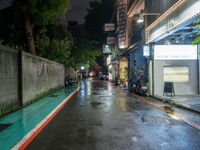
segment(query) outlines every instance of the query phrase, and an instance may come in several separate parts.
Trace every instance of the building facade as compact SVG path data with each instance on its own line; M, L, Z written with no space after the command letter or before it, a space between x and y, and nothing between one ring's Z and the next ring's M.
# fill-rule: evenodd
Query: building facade
M153 1L146 0L146 11L149 12L160 13L160 15L157 19L150 16L146 18L145 39L146 44L150 47L151 55L149 65L150 94L156 96L165 96L165 88L168 83L172 83L173 87L173 91L175 95L190 95L199 93L199 68L198 49L198 45L192 45L192 41L198 36L199 28L196 28L194 22L200 18L200 0L168 0L164 2L160 3L160 1L153 0ZM157 5L151 5L154 1Z
M144 42L144 25L138 24L137 23L137 19L139 14L144 11L144 0L116 0L115 3L115 9L112 22L116 23L116 34L117 40L115 47L115 49L112 55L113 61L113 70L115 77L115 79L119 80L120 83L127 86L128 82L129 84L131 80L136 80L140 78L144 78L145 74L145 64L146 60L142 53L141 49Z
M195 26L195 22L200 18L200 0L167 0L163 1L157 0L123 0L123 6L120 6L122 1L120 0L116 0L115 6L116 10L114 14L116 23L116 27L117 47L115 51L117 51L119 55L113 54L113 60L119 69L119 77L120 75L120 65L121 58L126 57L127 63L127 81L132 82L142 78L148 85L150 95L157 96L161 96L165 95L166 85L171 82L174 95L185 95L198 94L200 91L200 76L198 46L196 45L192 45L192 41L198 36L200 29ZM125 11L126 17L120 13Z

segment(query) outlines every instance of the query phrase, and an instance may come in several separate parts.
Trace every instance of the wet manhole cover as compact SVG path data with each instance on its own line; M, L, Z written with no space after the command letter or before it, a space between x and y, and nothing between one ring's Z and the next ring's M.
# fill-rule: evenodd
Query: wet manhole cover
M4 131L6 129L13 124L0 124L0 132Z

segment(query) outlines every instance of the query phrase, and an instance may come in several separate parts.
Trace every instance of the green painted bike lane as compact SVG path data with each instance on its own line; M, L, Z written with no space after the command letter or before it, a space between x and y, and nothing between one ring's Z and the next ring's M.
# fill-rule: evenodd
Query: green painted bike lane
M12 148L26 135L33 129L43 120L57 107L71 94L78 89L75 86L71 87L64 90L64 89L54 93L46 97L42 98L36 102L21 109L15 112L10 114L7 116L0 119L0 124L7 124L10 126L4 130L0 132L0 150L8 150Z

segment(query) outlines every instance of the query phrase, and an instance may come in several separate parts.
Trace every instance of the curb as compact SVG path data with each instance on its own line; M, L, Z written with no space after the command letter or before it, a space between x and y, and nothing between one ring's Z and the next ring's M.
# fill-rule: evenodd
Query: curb
M16 145L11 148L11 150L23 150L27 148L28 146L38 135L51 121L70 100L79 92L80 88L79 87L71 93L66 99L53 110L52 111L50 114L39 123L22 138Z
M174 101L163 99L158 97L150 96L151 97L156 99L164 103L166 103L172 106L186 110L197 114L200 115L200 111L198 111L188 107L182 105L174 102Z

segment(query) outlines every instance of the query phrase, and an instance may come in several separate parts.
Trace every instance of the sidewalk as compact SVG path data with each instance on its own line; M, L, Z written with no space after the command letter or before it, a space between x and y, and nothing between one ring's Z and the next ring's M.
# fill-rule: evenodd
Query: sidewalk
M37 132L37 130L41 128L46 123L47 125L48 120L52 119L53 117L52 116L59 112L59 109L61 109L77 91L77 87L74 87L76 86L61 90L41 99L34 103L23 108L0 119L0 149L3 150L7 150L12 148L14 149L18 149Z
M169 104L177 106L191 111L196 113L200 114L200 95L189 95L185 96L176 96L170 97L162 96L164 97L158 96L153 96L156 98L166 103L170 103Z

